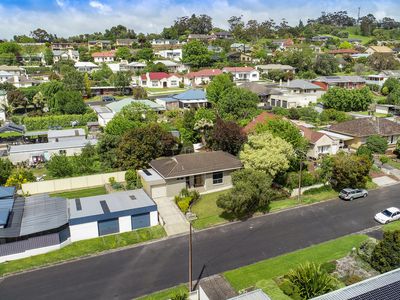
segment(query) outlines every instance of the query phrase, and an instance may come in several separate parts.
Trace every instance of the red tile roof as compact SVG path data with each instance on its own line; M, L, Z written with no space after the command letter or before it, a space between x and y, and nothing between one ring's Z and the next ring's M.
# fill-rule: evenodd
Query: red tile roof
M149 75L150 80L159 80L167 78L174 76L179 77L177 74L169 74L165 72L150 72ZM146 80L146 74L142 74L141 77L142 80Z
M108 51L104 52L96 52L92 53L92 57L115 57L115 51Z
M243 128L243 132L244 132L247 134L251 133L255 128L258 125L256 124L261 124L265 123L269 120L279 118L277 115L267 112L262 112L261 114L256 117L249 123Z
M222 71L218 69L205 69L195 72L191 72L186 75L187 78L204 77L209 77L216 76L222 74Z
M304 138L308 140L309 142L314 144L315 143L321 138L325 135L324 134L320 132L315 131L303 126L299 125L298 128L302 131Z
M250 72L256 70L252 67L224 67L223 70L229 72Z

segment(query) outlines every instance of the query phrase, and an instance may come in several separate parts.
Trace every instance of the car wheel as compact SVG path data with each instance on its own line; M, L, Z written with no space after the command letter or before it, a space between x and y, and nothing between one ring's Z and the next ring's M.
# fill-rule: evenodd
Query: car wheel
M367 197L367 194L364 194L363 196L364 198Z
M387 224L391 221L388 220L384 223Z
M348 201L353 201L354 198L352 197L348 199L350 200Z

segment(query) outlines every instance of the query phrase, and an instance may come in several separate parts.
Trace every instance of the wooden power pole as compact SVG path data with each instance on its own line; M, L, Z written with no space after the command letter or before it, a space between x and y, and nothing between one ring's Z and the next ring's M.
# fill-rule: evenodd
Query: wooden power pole
M189 224L189 292L192 292L193 287L192 286L192 224L193 223L189 222L190 226Z

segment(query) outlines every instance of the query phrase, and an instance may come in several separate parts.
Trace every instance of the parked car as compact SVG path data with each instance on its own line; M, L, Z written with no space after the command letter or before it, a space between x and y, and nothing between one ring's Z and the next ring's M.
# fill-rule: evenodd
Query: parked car
M368 196L368 191L364 189L354 189L348 188L341 190L338 197L344 200L350 200L350 201L356 198L359 198Z
M115 97L111 96L102 96L102 98L101 98L103 102L112 102L116 100Z
M400 209L395 207L390 207L376 214L374 218L376 221L382 224L386 224L393 221L398 220L400 219Z
M61 130L64 128L61 126L55 125L57 126L49 126L49 129L52 130Z

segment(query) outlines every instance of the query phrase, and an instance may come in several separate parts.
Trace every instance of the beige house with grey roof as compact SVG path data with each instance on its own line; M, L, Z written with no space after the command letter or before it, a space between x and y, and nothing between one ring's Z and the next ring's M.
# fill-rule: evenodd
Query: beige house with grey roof
M150 163L150 168L141 170L139 172L143 188L152 198L169 197L173 197L178 194L183 189L196 190L201 193L229 188L232 186L231 173L242 168L242 163L238 158L228 153L221 151L214 151L212 152L201 152L188 154L184 154L152 160Z

